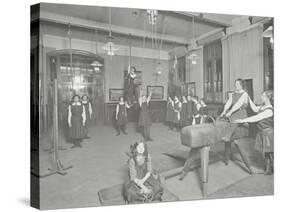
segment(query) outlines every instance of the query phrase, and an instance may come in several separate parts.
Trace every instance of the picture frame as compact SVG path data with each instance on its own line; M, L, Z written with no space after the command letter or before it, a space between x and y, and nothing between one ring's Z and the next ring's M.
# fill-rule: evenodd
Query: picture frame
M147 86L147 94L149 94L152 90L152 94L151 99L158 100L160 100L164 98L164 86L149 86L151 85Z
M118 88L110 88L109 91L109 101L114 102L118 102L120 97L123 96L124 96L124 89Z

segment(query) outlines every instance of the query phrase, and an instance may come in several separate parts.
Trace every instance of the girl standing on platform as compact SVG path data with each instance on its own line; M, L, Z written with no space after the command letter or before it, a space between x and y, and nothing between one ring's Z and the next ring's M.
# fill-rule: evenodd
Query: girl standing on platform
M86 119L84 130L85 130L85 139L89 139L90 137L88 135L88 131L90 122L92 115L92 106L87 95L83 95L82 98L82 103L85 109Z
M172 131L173 128L174 114L174 103L171 97L168 97L167 105L166 116L166 122L169 127Z
M258 135L257 133L256 140L255 149L263 154L265 159L265 174L270 176L273 172L273 164L274 142L274 133L273 126L274 128L273 97L273 91L269 90L263 92L261 98L262 106L256 106L249 97L249 104L252 110L257 114L253 116L247 118L241 119L236 119L233 123L256 123L259 130Z
M175 95L174 102L174 114L175 112L174 120L174 125L178 132L180 129L180 121L181 117L180 114L181 116L182 103L180 102L178 97L176 96Z
M143 134L145 141L152 141L152 139L150 137L150 128L152 124L150 111L149 110L149 101L150 103L152 93L151 92L147 98L144 94L141 98L140 96L139 101L140 109L139 120L138 125L143 128Z
M143 142L138 142L132 146L131 144L131 149L130 158L128 162L130 180L124 186L124 195L125 199L128 203L145 202L151 202L155 200L161 201L164 189L161 184L161 180L159 175L153 170L151 161L151 157L147 150L147 145Z
M121 135L120 134L120 130L122 130L123 134L127 134L126 130L127 118L127 108L131 108L130 107L124 100L124 97L120 97L119 99L119 103L116 106L116 112L117 130L117 136Z
M84 128L86 120L85 108L84 107L80 101L80 99L79 95L75 95L72 100L74 101L69 105L68 110L68 116L69 134L69 138L72 142L74 145L73 144L72 148L78 147L82 147L81 144L85 136Z

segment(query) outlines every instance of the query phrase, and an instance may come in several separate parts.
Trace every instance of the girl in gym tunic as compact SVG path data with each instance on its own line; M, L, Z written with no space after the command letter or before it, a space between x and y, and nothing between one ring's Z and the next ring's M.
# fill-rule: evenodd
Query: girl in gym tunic
M79 95L75 95L74 97L73 95L73 102L69 105L68 110L68 118L69 134L69 138L72 142L73 144L72 148L79 147L81 147L81 143L85 137L85 133L84 128L86 120L85 108L84 107L80 101L80 99Z
M257 123L257 127L259 130L258 134L257 132L256 140L255 149L263 154L265 159L265 174L270 176L273 172L273 163L274 141L274 132L273 128L274 124L273 101L273 91L269 90L264 92L263 91L261 98L262 102L262 106L257 106L253 103L251 99L249 97L249 104L251 108L256 114L256 115L243 119L238 119L233 122L238 123Z

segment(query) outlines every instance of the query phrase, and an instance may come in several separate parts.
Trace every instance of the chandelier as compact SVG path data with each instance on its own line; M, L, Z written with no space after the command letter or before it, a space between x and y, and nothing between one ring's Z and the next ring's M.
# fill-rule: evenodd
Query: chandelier
M153 10L149 9L148 8L147 13L149 20L149 24L154 25L156 24L158 12L157 10Z
M194 52L193 52L187 57L190 61L191 59L191 63L194 65L197 64L197 61L200 57Z
M201 57L197 54L195 54L197 53L193 51L195 50L197 46L197 42L195 38L195 25L194 21L195 17L193 15L192 20L192 34L191 49L192 49L191 52L187 58L187 59L191 60L191 64L195 65L197 64L197 60Z
M91 66L98 67L103 67L103 63L102 65L99 61L95 60L92 64L91 62Z
M115 47L115 45L112 40L113 40L112 33L111 25L112 27L111 20L111 8L109 8L109 32L108 41L102 48L105 52L106 50L107 55L111 56L115 55L115 51L119 50Z

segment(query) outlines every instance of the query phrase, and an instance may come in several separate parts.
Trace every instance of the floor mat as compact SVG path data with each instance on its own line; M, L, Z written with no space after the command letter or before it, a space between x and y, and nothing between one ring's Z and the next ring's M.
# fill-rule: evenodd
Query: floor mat
M105 206L112 205L119 205L126 204L124 199L123 196L123 184L119 184L111 187L100 190L98 193L99 198L101 205ZM176 195L170 192L169 190L165 189L162 198L162 202L165 202L178 201L179 199Z

